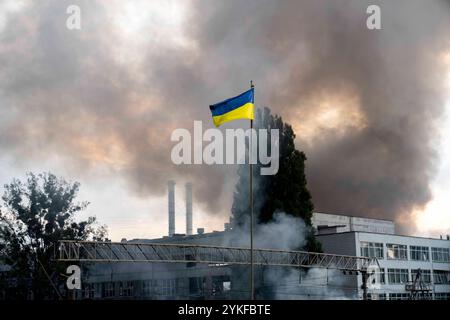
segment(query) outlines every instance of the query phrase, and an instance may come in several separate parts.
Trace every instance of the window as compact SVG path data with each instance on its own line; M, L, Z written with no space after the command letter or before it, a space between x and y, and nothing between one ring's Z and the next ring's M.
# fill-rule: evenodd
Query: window
M368 293L368 300L386 300L386 294L384 293L373 293L375 294Z
M407 293L390 293L389 296L390 300L408 300L410 297L411 296Z
M388 244L386 245L387 249L387 257L388 259L392 259L407 260L407 247L406 245L394 244Z
M450 262L450 255L449 248L431 248L432 250L432 258L433 262Z
M400 284L407 283L408 281L408 269L388 269L388 278L389 284Z
M95 295L95 289L94 284L86 284L84 287L84 298L87 299L93 299Z
M150 280L144 280L142 283L141 292L141 296L146 297L148 297L152 295L152 281Z
M431 271L429 270L420 270L421 274L421 279L423 283L431 283ZM412 269L411 272L411 281L414 282L415 280L416 275L419 271L419 269Z
M450 293L435 293L435 295L434 299L437 300L450 300Z
M231 289L231 283L230 281L227 281L223 282L223 290L226 291L230 291Z
M385 293L381 293L379 294L378 295L378 299L381 300L386 300L386 294Z
M133 295L134 289L134 285L133 281L126 281L124 282L123 283L123 296L128 297L134 296Z
M231 284L230 277L226 275L223 275L219 276L213 276L212 279L212 288L211 295L214 296L218 296L223 295L226 291L230 291L231 287Z
M175 294L175 279L159 279L161 280L157 280L156 289L157 290L156 294L158 295L165 296L174 296Z
M381 243L365 242L361 242L360 244L361 256L366 257L375 257L381 259L384 257L383 246L383 244Z
M410 258L411 260L422 261L429 261L429 249L428 247L418 246L410 246Z
M433 273L433 279L435 284L450 284L450 273L449 271L439 270L434 270Z
M114 284L110 282L104 282L102 288L102 293L103 297L114 297Z

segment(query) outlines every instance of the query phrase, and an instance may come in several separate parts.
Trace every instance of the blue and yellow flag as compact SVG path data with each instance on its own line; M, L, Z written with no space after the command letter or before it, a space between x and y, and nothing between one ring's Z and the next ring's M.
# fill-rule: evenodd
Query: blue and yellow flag
M209 106L212 114L214 125L218 127L222 124L227 122L239 119L254 119L254 88L253 88L237 96L215 104Z

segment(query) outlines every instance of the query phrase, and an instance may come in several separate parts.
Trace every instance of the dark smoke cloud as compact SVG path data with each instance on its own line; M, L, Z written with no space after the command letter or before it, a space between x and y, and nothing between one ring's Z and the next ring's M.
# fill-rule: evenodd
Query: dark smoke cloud
M9 14L4 30L0 34L0 150L22 161L41 159L55 153L76 168L80 174L87 174L90 167L100 163L110 168L111 173L127 180L132 191L143 196L164 194L168 178L181 182L189 180L195 182L195 198L211 213L228 214L235 175L235 167L215 166L175 167L170 162L170 132L179 127L192 128L193 120L204 120L204 127L212 127L207 105L247 88L249 79L256 81L257 105L267 105L293 124L298 133L298 146L308 154L307 175L317 210L394 219L411 228L410 212L430 200L430 180L433 176L436 156L433 144L436 122L443 110L442 72L438 56L449 49L450 2L392 1L255 1L199 1L191 3L183 30L189 41L188 45L170 45L173 36L167 35L167 43L150 39L135 54L128 52L126 57L120 56L121 44L110 12L121 3L82 1L52 1L30 4L20 11ZM314 121L324 108L322 102L345 101L339 104L340 115L332 127L316 127ZM70 4L79 4L83 14L83 30L74 32L65 28L65 9ZM369 31L365 26L367 4L380 4L382 11L382 31ZM359 122L355 125L344 118L356 114ZM139 37L146 34L153 35L147 28L139 29ZM302 135L308 130L313 130L313 135Z

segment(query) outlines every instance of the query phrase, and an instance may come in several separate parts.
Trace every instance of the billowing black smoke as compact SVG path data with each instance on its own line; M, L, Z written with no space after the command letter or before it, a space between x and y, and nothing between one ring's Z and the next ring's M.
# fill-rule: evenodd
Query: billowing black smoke
M430 200L430 180L433 176L436 156L433 146L437 120L441 116L444 104L442 54L450 50L450 6L448 1L369 1L301 1L295 0L201 1L190 4L182 29L184 41L175 41L173 33L157 38L148 25L137 31L145 40L138 50L124 54L111 11L120 12L121 2L106 4L98 1L68 1L30 2L22 9L2 16L4 23L0 30L0 149L19 161L44 161L49 154L57 155L84 173L94 164L106 165L117 176L127 179L131 190L143 196L164 194L167 179L195 181L195 198L212 213L229 214L236 168L217 166L173 166L170 160L170 133L181 126L191 130L193 120L203 120L205 127L212 126L207 105L247 89L250 78L256 83L256 105L266 105L293 125L298 135L298 147L306 152L309 184L317 210L395 219L406 227L411 227L410 212ZM65 29L65 10L69 4L79 4L83 14L83 29L75 32ZM380 4L382 30L367 30L366 25L366 9L369 4Z

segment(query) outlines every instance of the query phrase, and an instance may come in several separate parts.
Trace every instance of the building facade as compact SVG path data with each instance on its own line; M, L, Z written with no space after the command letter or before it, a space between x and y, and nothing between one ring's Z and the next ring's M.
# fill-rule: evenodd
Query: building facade
M398 235L391 233L391 228L386 224L385 232L349 231L350 225L340 228L348 231L318 234L317 237L326 253L374 257L378 259L380 268L376 275L369 279L369 294L372 299L409 299L414 281L420 269L421 280L424 285L424 290L429 292L432 299L450 299L450 240ZM355 277L350 284L358 288L360 297L362 294L362 277ZM336 220L334 215L330 215L328 229L332 229L334 223L341 223L346 219ZM381 231L377 222L374 229ZM364 225L361 229L368 229ZM322 216L322 221L326 218Z

